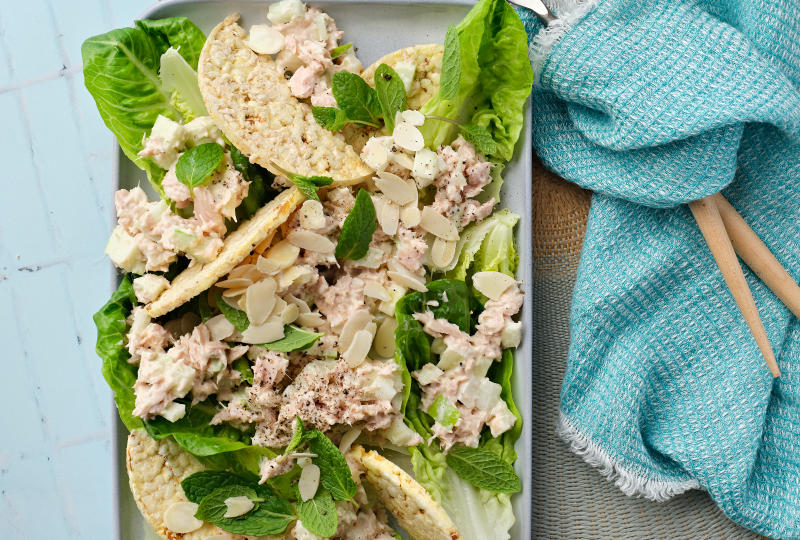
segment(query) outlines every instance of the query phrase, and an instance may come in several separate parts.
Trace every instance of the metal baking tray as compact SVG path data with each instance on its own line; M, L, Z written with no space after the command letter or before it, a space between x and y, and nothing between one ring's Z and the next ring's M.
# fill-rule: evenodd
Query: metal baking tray
M370 2L349 0L327 1L308 0L309 5L319 7L335 19L340 30L344 31L344 42L353 42L360 60L367 67L386 54L408 46L443 42L447 27L462 20L474 4L471 0L440 0L420 1L374 0ZM522 434L515 447L519 457L514 467L522 480L523 490L512 497L516 522L511 531L511 540L527 540L531 538L531 481L532 399L532 304L528 293L521 315L524 331L522 342L515 355L513 390L515 402L524 419ZM523 289L532 282L531 245L531 167L530 110L528 101L525 108L524 126L513 159L505 170L500 207L508 208L522 217L515 233L521 262L516 278L523 282ZM230 13L238 12L242 17L240 24L245 28L265 22L270 1L260 0L172 0L159 2L142 13L139 19L157 19L176 16L188 17L207 34ZM128 431L119 419L112 400L113 414L116 419L112 433L114 464L113 475L114 539L119 540L147 540L160 538L146 525L133 499L129 488L125 462ZM131 189L139 184L151 198L157 197L149 186L145 174L132 163L117 146L114 156L113 171L116 189ZM121 278L111 263L110 285L115 291ZM115 206L110 205L110 220L116 225Z

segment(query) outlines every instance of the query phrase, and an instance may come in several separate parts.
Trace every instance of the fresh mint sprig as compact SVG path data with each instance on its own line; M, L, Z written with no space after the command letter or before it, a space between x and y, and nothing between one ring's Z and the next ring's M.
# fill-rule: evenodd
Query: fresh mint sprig
M308 440L310 452L318 456L312 460L321 469L321 483L337 501L354 501L358 485L353 481L350 469L344 456L334 444L319 430L307 430L302 439Z
M442 116L427 115L426 119L431 120L435 120L447 122L459 127L462 135L466 141L471 143L478 151L486 156L495 153L497 149L497 145L489 132L482 126L475 124L469 124L463 125L454 120Z
M195 515L198 519L210 522L228 532L250 536L263 536L279 534L284 532L289 524L297 518L289 501L274 494L268 486L257 486L255 489L240 485L229 485L215 490L202 500ZM242 516L231 518L223 517L227 510L226 498L245 496L254 503L254 508Z
M497 493L515 493L521 491L522 487L521 482L510 464L493 452L487 450L460 446L450 450L446 456L446 463L459 477L481 489Z
M383 63L376 69L374 77L375 90L382 110L384 123L390 134L393 133L395 122L395 116L397 112L403 112L406 108L406 93L404 84L396 72L388 64Z
M329 491L320 487L314 497L306 501L298 500L297 505L298 516L304 527L312 533L324 538L330 538L335 534L338 527L338 517L335 504Z
M267 344L258 345L273 351L288 352L306 350L314 345L318 339L324 336L324 333L317 333L308 331L293 325L284 325L284 338Z
M225 302L221 293L217 292L215 296L216 297L217 305L224 316L239 332L244 332L249 328L250 322L245 312L234 308Z
M335 254L338 259L344 260L348 259L355 260L361 259L368 253L370 243L377 226L376 221L377 217L375 208L369 193L363 189L358 192L353 209L347 216L342 227L342 232L336 247Z
M346 114L350 122L373 126L377 128L381 127L379 119L382 113L376 90L369 86L366 81L356 74L345 72L335 73L332 79L332 93L338 105Z
M178 181L189 188L191 197L194 197L193 188L203 184L220 165L224 158L224 151L223 147L216 143L202 144L190 149L181 155L177 162L175 170Z
M331 131L340 131L348 122L347 114L343 110L331 107L312 106L312 112L316 122L321 126Z
M332 178L323 176L314 176L308 177L289 172L272 162L272 166L274 167L291 181L305 194L308 199L320 201L317 191L320 188L332 184L334 180Z

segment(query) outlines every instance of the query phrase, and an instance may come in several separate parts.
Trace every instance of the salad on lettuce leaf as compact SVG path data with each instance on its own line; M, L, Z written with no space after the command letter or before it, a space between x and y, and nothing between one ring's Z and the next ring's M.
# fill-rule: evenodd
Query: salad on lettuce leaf
M206 37L185 17L145 22L87 40L83 48L87 87L126 154L146 171L160 199L153 201L138 187L115 195L119 221L106 252L126 274L108 303L93 317L98 330L97 351L123 423L131 432L129 470L135 497L149 523L163 536L231 533L250 537L395 539L386 510L415 538L507 539L515 519L510 500L523 486L513 467L522 420L511 393L515 349L522 341L522 324L514 320L522 307L514 229L520 217L498 206L502 171L518 139L532 78L522 21L505 1L481 0L461 23L450 27L443 45L405 49L364 71L330 15L294 0L271 5L266 19L245 32L230 15ZM193 464L173 479L159 507L144 497L147 457L165 452ZM264 159L282 153L280 144L264 154L261 143L283 132L282 124L260 121L265 111L301 111L306 120L283 145L284 163ZM362 149L343 151L341 132L361 131ZM429 509L429 519L421 523L403 501ZM370 172L357 181L336 175L337 168ZM327 150L328 160L285 169ZM388 474L399 477L400 488L384 484ZM379 454L407 456L394 464ZM359 165L336 160L352 153ZM370 499L364 481L378 494Z

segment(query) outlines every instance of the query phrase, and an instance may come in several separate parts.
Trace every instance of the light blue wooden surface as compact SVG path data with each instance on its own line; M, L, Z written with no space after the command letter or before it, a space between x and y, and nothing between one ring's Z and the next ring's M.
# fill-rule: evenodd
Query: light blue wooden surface
M109 297L109 265L102 252L110 230L109 207L112 203L112 136L103 124L82 79L80 46L84 39L133 22L152 0L0 0L0 185L0 363L3 372L0 387L0 536L3 540L69 538L104 539L112 537L110 392L100 373L100 363L94 352L95 332L91 316Z

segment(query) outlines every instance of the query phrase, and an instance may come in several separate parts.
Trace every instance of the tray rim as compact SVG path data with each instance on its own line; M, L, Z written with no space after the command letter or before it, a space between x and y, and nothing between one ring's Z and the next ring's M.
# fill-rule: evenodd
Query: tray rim
M533 356L532 341L528 334L533 331L532 320L532 299L528 288L532 282L532 239L531 235L532 185L530 180L523 185L524 208L515 232L515 237L520 261L516 275L527 293L520 318L523 322L523 340L515 352L515 369L521 360L525 360L527 365L525 370L515 370L515 373L527 374L527 379L522 381L517 377L512 378L512 385L524 387L525 393L520 397L520 389L516 387L515 402L523 417L522 432L514 447L518 454L515 469L522 479L523 491L513 496L527 500L520 503L522 516L515 511L515 523L511 530L520 529L520 535L511 535L512 540L530 540L532 536L532 472L531 468L532 430L532 360ZM112 503L113 507L112 532L114 540L122 540L122 511L120 494L122 489L129 489L126 465L126 455L128 431L120 419L113 397L113 392L109 388L110 405L113 419L111 429L112 455ZM523 169L526 177L530 179L532 169L531 120L531 101L529 96L524 105L523 126L511 161ZM268 0L163 0L151 5L139 14L135 20L158 16L158 12L174 7L216 3L253 4L267 4ZM474 0L323 0L317 3L355 4L416 5L447 6L451 5L468 6L475 4ZM120 188L121 166L127 158L112 134L114 150L112 154L112 185L115 192ZM109 261L111 294L117 289L122 278L114 264ZM117 220L115 205L110 205L108 216L112 230ZM508 191L508 180L504 179L504 190ZM516 357L523 349L525 358ZM305 3L316 3L311 0Z

